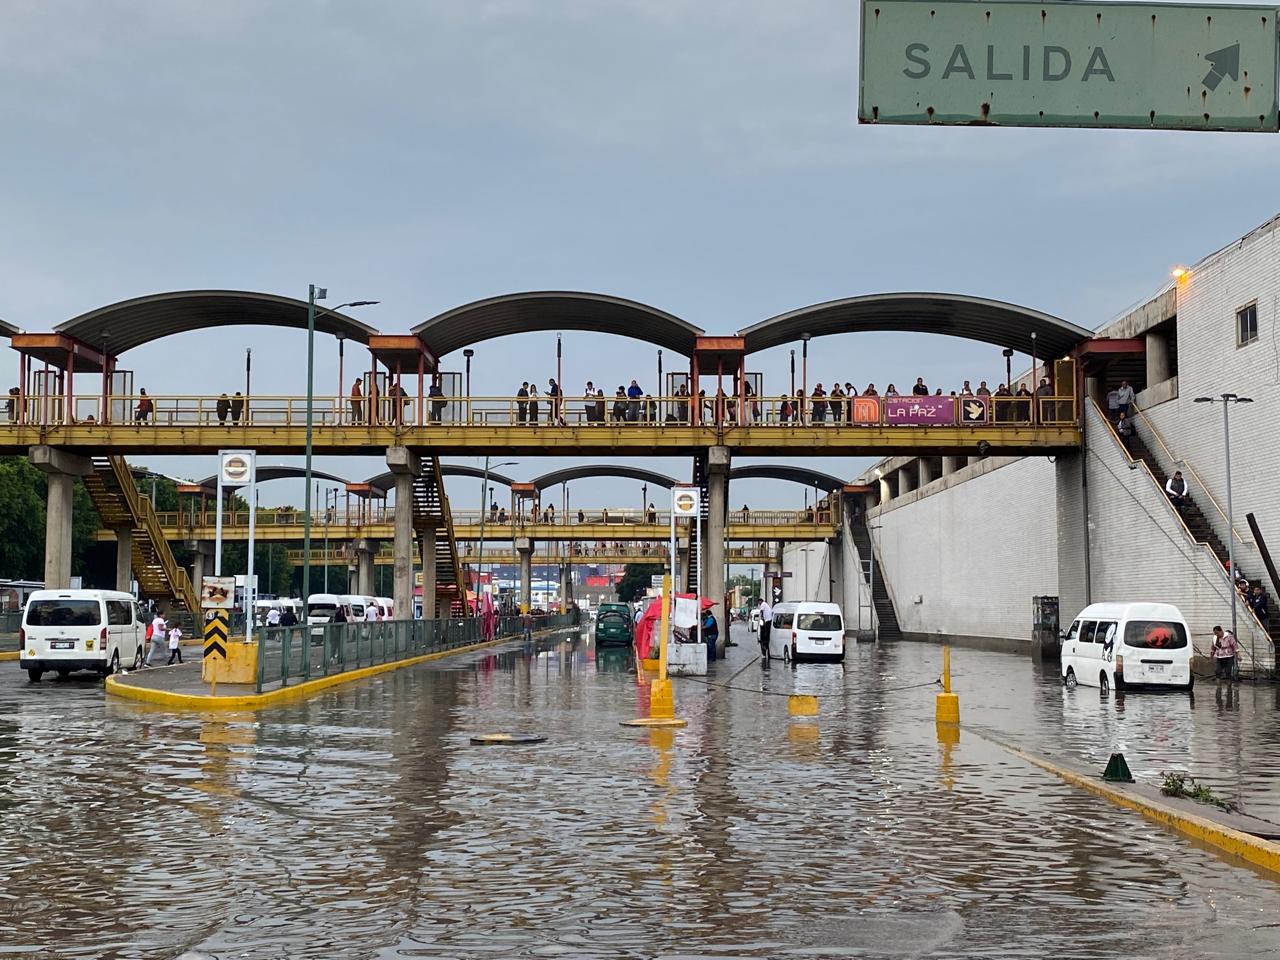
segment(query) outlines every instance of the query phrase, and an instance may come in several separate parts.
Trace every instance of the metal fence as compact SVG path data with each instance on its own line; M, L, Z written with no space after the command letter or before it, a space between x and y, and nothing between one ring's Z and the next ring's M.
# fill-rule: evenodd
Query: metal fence
M541 630L572 626L576 621L576 613L552 615L500 617L494 636L486 637L481 619L411 620L304 625L269 629L259 634L256 686L258 693L270 685L309 680L432 653L443 652L496 639L513 638Z
M20 610L0 612L0 652L13 651L17 650L20 629L24 611Z

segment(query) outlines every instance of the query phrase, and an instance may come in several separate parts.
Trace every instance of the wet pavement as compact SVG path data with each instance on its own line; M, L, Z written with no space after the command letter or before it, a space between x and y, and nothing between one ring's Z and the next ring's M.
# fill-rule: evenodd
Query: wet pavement
M1101 763L1119 746L1141 780L1167 769L1189 770L1255 814L1280 820L1276 689L1246 686L1219 705L1209 684L1195 695L1101 698L1097 690L1062 691L1052 673L1015 654L957 649L954 660L965 730L955 744L940 743L931 718L940 650L926 645L857 646L844 665L762 666L747 633L706 682L674 681L682 731L636 731L617 724L643 711L628 651L553 640L402 669L261 714L176 715L105 697L99 682L73 680L29 686L15 664L0 669L0 956L145 958L444 957L1280 957L1280 880L1238 865L1032 767L973 732L985 729L1022 746ZM539 732L549 740L532 747L472 747L469 736L492 730ZM819 694L819 718L791 719L785 693Z

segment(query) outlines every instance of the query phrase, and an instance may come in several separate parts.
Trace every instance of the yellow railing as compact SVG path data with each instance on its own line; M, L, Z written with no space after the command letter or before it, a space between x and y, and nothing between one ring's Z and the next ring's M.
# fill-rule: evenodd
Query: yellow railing
M314 428L378 426L413 427L482 426L616 428L635 426L680 426L699 425L718 428L757 427L832 429L844 427L993 426L1025 427L1032 424L1033 404L1037 424L1060 426L1077 423L1074 396L935 396L749 397L744 404L735 398L647 397L639 399L568 397L554 407L544 396L535 401L511 396L418 398L414 393L401 398L316 396L311 405ZM62 397L29 397L0 423L45 425L123 423L145 428L197 426L304 426L307 418L307 398L292 396L237 397L138 395L108 397L105 409L101 397L77 397L71 418Z
M150 501L140 495L129 466L123 457L113 455L110 460L117 485L125 497L131 514L142 528L151 542L155 558L161 565L173 591L190 612L199 609L197 596L185 569L178 565L169 546L162 527Z

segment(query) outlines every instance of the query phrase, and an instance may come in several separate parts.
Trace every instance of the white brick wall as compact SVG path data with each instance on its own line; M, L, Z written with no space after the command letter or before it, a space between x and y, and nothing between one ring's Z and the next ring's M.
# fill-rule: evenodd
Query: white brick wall
M820 542L800 544L789 544L784 546L782 560L782 571L792 575L782 581L783 602L806 600L828 602L831 596L830 581L832 573L827 544Z
M1055 467L1044 457L1016 461L906 505L871 514L882 566L894 599L902 631L910 633L1004 638L1031 641L1032 596L1058 594Z

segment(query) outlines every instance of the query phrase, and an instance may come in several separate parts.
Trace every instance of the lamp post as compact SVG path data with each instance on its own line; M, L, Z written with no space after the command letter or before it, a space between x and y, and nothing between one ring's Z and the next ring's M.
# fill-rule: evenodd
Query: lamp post
M302 599L305 604L309 595L311 559L311 524L313 469L313 419L315 326L317 317L316 301L327 298L327 290L311 284L309 290L307 321L307 381L305 447L305 485ZM344 303L323 312L322 316L344 308L374 305L379 301L365 300Z
M790 387L789 396L794 399L795 393L795 349L790 349Z
M471 405L470 401L471 393L471 361L475 351L470 348L466 348L463 352L465 360L465 386L464 391L466 399L466 419L469 424L471 421Z
M1039 401L1037 371L1037 333L1033 330L1030 334L1031 346L1031 356L1032 362L1030 391L1032 395L1031 402L1031 425L1036 425L1039 420L1039 412L1038 407Z
M477 572L477 592L480 586L479 577L483 569L483 554L485 538L485 523L488 511L488 504L485 499L486 491L489 490L488 481L490 470L505 467L518 465L517 462L511 461L490 465L490 457L486 456L481 489L479 544L477 554L476 568Z
M1224 443L1227 502L1228 535L1227 539L1229 574L1229 589L1231 597L1231 620L1233 636L1237 636L1237 608L1236 569L1234 561L1234 523L1232 489L1231 455L1229 425L1229 411L1232 404L1253 402L1252 398L1242 397L1232 393L1223 393L1218 396L1201 396L1194 399L1194 403L1221 403L1223 408ZM1256 666L1256 659L1253 640L1251 635L1251 659Z
M801 337L802 341L802 390L804 394L804 400L801 401L800 408L800 416L799 420L802 425L805 421L803 415L809 401L809 391L807 383L807 360L808 346L811 335L808 333L802 333Z
M1011 348L1004 348L1002 354L1006 360L1006 389L1012 394L1011 383L1011 361L1015 351Z

